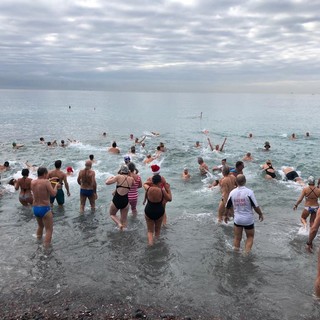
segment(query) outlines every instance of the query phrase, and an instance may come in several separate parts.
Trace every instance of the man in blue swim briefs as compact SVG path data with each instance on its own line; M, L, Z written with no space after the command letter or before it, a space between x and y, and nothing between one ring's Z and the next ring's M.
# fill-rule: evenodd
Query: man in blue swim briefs
M90 169L92 168L92 161L88 159L85 163L85 168L81 170L80 171L78 175L77 181L80 186L80 213L83 213L85 208L86 200L87 198L89 201L91 206L91 210L94 211L95 209L95 200L97 199L96 184L95 174L94 170Z
M34 198L33 205L33 211L38 223L38 227L36 235L38 239L42 239L43 233L43 229L45 228L44 246L47 247L51 244L52 235L53 231L53 218L50 205L50 196L55 196L57 192L58 184L56 184L53 189L48 179L48 170L44 167L39 167L37 171L38 179L32 180L31 185L31 189L33 193Z

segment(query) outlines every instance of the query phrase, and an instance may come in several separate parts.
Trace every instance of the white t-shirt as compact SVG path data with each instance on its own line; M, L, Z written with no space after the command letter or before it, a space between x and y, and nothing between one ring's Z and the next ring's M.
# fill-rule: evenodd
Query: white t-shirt
M227 208L234 207L234 223L241 225L246 226L250 225L254 223L254 216L253 207L259 207L253 191L245 186L241 186L234 189L230 192L226 206Z

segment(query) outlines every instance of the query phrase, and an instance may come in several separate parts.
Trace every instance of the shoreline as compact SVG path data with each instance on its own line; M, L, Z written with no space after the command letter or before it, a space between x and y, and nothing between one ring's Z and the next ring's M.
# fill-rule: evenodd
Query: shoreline
M218 316L212 316L202 309L198 310L189 306L180 306L173 309L159 306L151 306L135 303L131 303L119 301L111 301L102 297L64 297L51 297L40 302L38 301L32 302L33 297L29 295L27 299L18 299L8 298L6 302L1 301L0 306L0 315L2 320L8 320L21 319L25 320L34 319L42 320L53 319L96 319L100 320L115 319L122 319L126 320L135 319L145 319L154 320L161 319L184 320L204 319L217 320L223 319Z

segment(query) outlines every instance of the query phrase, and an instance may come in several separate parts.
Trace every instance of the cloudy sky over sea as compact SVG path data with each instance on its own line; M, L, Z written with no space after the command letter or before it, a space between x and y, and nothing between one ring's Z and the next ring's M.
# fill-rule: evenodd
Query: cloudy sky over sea
M315 0L242 0L81 0L0 0L0 88L22 88L138 90L169 90L273 92L295 92L318 93L320 89L320 3Z

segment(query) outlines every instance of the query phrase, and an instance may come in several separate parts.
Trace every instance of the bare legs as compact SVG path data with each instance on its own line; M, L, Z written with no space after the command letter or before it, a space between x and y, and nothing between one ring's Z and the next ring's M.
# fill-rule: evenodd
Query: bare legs
M37 239L42 239L43 235L43 229L45 229L46 234L45 232L44 245L45 247L49 247L51 243L53 231L53 216L51 211L50 211L42 218L36 217L38 225L37 231L36 236L37 234Z
M114 203L112 202L111 202L109 211L111 218L117 225L121 231L125 228L127 227L127 219L129 208L129 203L125 208L121 209L120 210L120 219L116 216L116 212L117 213L119 209L115 207Z
M95 206L96 194L91 195L93 196L88 196L90 197L80 194L80 213L83 213L84 211L85 206L86 202L87 197L88 198L90 203L91 209L93 211L95 211Z
M153 220L148 217L145 214L145 217L147 225L147 229L148 245L152 246L154 243L154 238L157 239L159 238L161 230L161 227L163 223L164 215L157 220Z
M320 298L320 249L318 252L318 259L317 276L315 282L315 293L318 298Z
M240 245L242 237L242 235L244 227L236 226L234 226L234 250L239 251L240 249ZM245 253L249 253L252 248L253 244L254 236L254 228L250 229L245 229L246 236L245 247Z
M131 206L131 211L133 216L136 216L137 214L138 213L136 208L137 204L137 199L131 200L133 199L129 200L130 208Z

